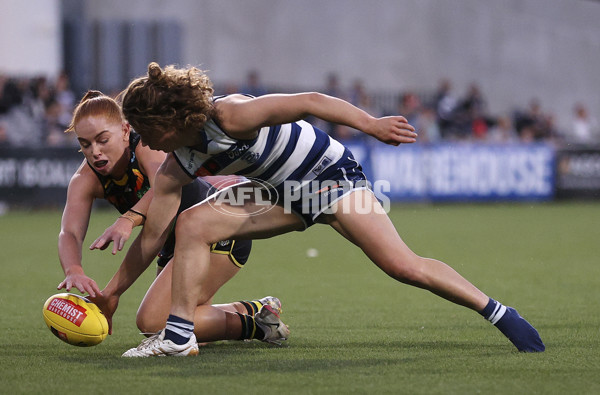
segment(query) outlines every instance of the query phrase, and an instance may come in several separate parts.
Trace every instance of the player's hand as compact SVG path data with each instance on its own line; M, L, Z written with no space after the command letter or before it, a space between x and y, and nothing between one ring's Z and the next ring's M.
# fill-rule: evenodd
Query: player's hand
M57 286L57 289L60 290L64 288L68 293L74 287L82 293L86 293L91 296L95 296L101 292L95 281L82 273L68 274L65 279Z
M106 249L112 241L113 243L112 253L114 256L117 252L122 250L126 242L130 237L133 227L130 220L123 218L118 218L113 225L106 229L102 235L94 241L90 247L90 250L98 249L102 250Z
M93 303L97 305L102 312L106 318L109 326L109 335L112 335L112 318L118 306L119 300L119 295L105 295L101 292L97 292L99 293L95 297L90 296L89 298Z
M417 134L414 127L408 123L408 121L402 116L389 116L375 119L371 124L369 130L364 131L381 141L387 144L397 146L402 143L412 143L416 142Z

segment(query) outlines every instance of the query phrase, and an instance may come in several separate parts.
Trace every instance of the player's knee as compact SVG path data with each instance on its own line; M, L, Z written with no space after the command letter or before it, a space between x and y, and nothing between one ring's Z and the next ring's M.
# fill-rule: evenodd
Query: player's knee
M389 275L397 280L410 285L424 285L427 281L425 270L424 262L422 258L416 256L409 259L399 260L394 263L386 272Z
M197 241L200 241L209 236L209 232L206 230L211 228L211 227L207 220L206 216L201 215L195 210L186 210L178 215L175 232L176 232L176 238L178 242L190 237Z
M140 314L139 311L135 319L135 323L142 334L149 334L156 333L163 328L158 326L149 316L145 314Z
M138 311L136 318L136 324L141 333L146 334L153 334L163 329L167 322L159 322L154 315L145 313L144 311Z
M198 226L194 227L193 224L194 220L194 216L192 214L190 210L185 210L178 215L176 225L176 237L179 242L180 236L183 237L190 232L195 233L200 227Z

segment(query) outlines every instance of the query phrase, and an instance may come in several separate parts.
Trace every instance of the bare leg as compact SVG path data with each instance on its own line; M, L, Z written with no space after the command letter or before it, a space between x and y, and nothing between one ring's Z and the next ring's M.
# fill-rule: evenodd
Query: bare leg
M199 342L203 342L219 340L236 340L240 338L242 330L241 322L236 312L246 313L245 307L239 302L215 306L211 306L212 295L204 305L197 306L194 313L194 332ZM136 321L138 328L145 333L154 333L165 327L171 305L172 263L169 263L161 272L148 290L138 310ZM234 265L226 255L210 254L211 268L209 274L217 284L224 283L234 276L240 269Z
M364 190L357 191L342 199L336 206L337 211L329 221L330 225L340 233L362 249L369 258L386 273L398 281L426 289L450 301L470 308L477 311L483 310L489 300L487 296L446 264L437 260L420 257L410 250L400 237L391 221L371 192ZM368 214L361 214L356 211L356 207L363 207Z
M177 240L173 262L173 281L172 304L170 313L189 321L193 321L194 311L198 305L205 304L225 281L216 283L210 270L210 245L217 241L232 238L251 239L268 237L294 230L303 229L303 222L293 214L285 213L282 207L277 206L259 215L251 215L264 207L256 207L252 202L242 206L228 206L227 211L230 215L226 215L205 204L192 207L179 215L176 228L176 234Z
M337 212L328 218L330 224L340 233L362 249L373 262L389 275L399 281L426 289L450 301L470 308L480 313L497 327L521 352L544 352L545 347L536 329L518 314L516 310L491 299L446 264L437 260L419 257L411 251L401 239L390 220L370 191L357 191L341 200L336 206ZM361 212L369 212L369 214L360 214L356 208L361 208Z

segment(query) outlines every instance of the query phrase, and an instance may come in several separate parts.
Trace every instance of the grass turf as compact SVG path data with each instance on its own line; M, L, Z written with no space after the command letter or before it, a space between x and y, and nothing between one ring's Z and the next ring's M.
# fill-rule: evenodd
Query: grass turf
M283 318L293 332L286 346L279 348L260 343L222 342L203 347L198 358L122 359L119 355L142 340L135 326L135 311L154 275L153 265L123 297L115 317L114 334L97 347L79 348L60 342L45 328L40 308L63 278L55 249L61 216L59 211L11 212L0 218L0 248L2 252L0 358L1 393L62 393L74 391L89 393L262 393L266 392L307 393L425 393L429 394L470 393L600 393L600 347L598 234L600 203L567 203L492 205L396 205L390 214L404 240L418 254L444 260L489 295L518 309L540 332L548 350L541 354L521 354L494 328L475 313L449 303L422 290L396 283L377 269L360 252L326 226L315 226L307 231L256 242L247 266L217 294L215 303L255 298L270 294L280 297L285 305ZM107 251L84 252L84 268L102 287L110 278L124 254L114 257ZM86 242L87 246L115 219L115 212L99 210L93 217ZM318 249L318 257L308 258L307 249Z

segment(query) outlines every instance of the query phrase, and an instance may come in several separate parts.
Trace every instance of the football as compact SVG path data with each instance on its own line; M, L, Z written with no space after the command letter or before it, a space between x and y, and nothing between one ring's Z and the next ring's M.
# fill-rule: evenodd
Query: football
M43 307L43 317L46 324L52 333L61 340L71 345L84 347L97 345L105 339L108 333L108 323L105 317L98 307L89 300L79 295L68 293L60 293L52 296L48 298Z

